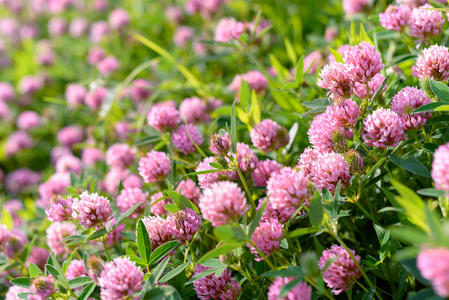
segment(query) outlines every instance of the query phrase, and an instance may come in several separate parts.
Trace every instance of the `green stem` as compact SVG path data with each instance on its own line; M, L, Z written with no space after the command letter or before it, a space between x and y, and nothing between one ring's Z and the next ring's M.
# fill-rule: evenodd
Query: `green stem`
M276 268L273 264L263 252L256 246L252 240L250 240L249 243L255 248L258 253L264 260L272 270L275 270Z
M192 168L196 168L197 166L188 161L173 155L170 155L169 157L174 160L181 162Z
M207 158L207 156L200 148L195 142L192 138L189 132L188 127L189 129L186 117L184 120L185 121L186 131L189 139L194 146L201 155L205 158Z
M190 249L190 241L187 246L187 247L184 257L184 262L182 263L186 263L187 261L188 254Z
M360 144L367 153L368 155L370 151L368 149L361 141L358 136L356 131L354 127L351 127L351 128L353 132L354 136L359 144Z
M108 261L111 261L111 258L109 254L108 249L106 245L106 236L103 236L102 241L106 257Z
M381 226L382 227L378 221L357 201L355 201L355 203L360 210L362 210L362 211L371 221L377 225Z
M251 204L252 208L252 209L254 212L257 211L257 208L255 203L253 199L252 198L249 188L245 179L242 172L241 171L239 165L236 169L243 184L249 200Z
M305 280L312 286L317 290L319 290L317 284L310 279L311 278L306 277ZM332 300L336 299L325 289L324 289L322 294L326 297L331 300Z
M240 267L236 266L234 266L235 270L236 270L242 274L249 282L252 285L258 290L264 299L267 299L265 295L263 293L260 287L257 283L255 283L253 279L249 273L248 271L244 272Z
M356 282L365 292L369 292L368 291L360 282L356 281Z

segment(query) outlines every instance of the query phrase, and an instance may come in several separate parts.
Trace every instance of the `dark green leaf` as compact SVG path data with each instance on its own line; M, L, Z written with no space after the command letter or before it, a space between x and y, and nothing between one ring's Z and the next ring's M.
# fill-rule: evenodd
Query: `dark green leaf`
M190 263L191 262L187 262L180 265L176 268L167 273L166 275L159 280L159 283L163 283L168 281L182 272Z
M170 258L168 257L166 257L162 262L158 264L156 268L155 268L148 279L148 283L150 286L154 286L158 281L163 273L167 265Z
M444 83L433 80L430 80L430 85L431 89L433 92L438 98L438 99L447 103L449 102L449 87L445 84Z
M320 194L317 190L314 195L312 200L310 204L310 221L313 226L319 228L321 224L323 217L323 208L321 200Z
M27 277L18 277L20 278L15 278L10 281L13 285L29 289L31 285L32 279L33 278Z
M93 282L92 278L88 277L78 277L73 279L68 282L70 288L75 288L89 284Z
M286 269L276 270L272 270L264 273L259 276L264 277L296 277L303 278L306 276L305 275L300 267L296 266L290 266Z
M265 200L265 201L257 212L253 220L249 225L248 230L248 236L251 238L255 230L259 224L266 207L268 202L268 200Z
M442 300L446 299L441 297L437 295L436 295L432 288L427 288L417 292L410 292L408 295L408 296L407 300L424 300L422 299L429 300Z
M219 266L217 267L213 267L202 272L196 275L186 282L185 285L188 285L199 279L215 273L226 269L226 266Z
M39 267L32 263L29 263L29 271L30 277L34 278L38 276L36 275L43 274Z
M107 234L108 233L106 229L107 228L103 228L99 229L94 232L87 237L86 240L87 241L93 240L101 237Z
M206 261L210 259L215 258L219 256L227 253L241 246L242 246L243 242L241 243L230 244L226 244L216 247L218 248L213 249L205 254L198 260L198 264Z
M367 293L366 291L365 293L361 300L369 300L373 299L373 298L375 291L375 287L373 287L369 289Z
M281 288L281 291L278 297L281 299L285 297L288 293L291 290L299 284L303 279L304 278L295 278L290 282L285 285Z
M424 112L434 111L437 108L444 105L448 105L444 102L431 102L433 103L426 104L414 110L413 113Z
M431 175L428 169L417 159L413 156L411 156L407 158L406 159L400 156L395 154L391 154L389 157L390 161L391 161L402 168L412 173L426 177L431 177Z
M127 218L141 205L144 203L143 201L141 202L139 202L134 205L118 218L112 227L110 231L110 232L114 230L118 226Z
M87 300L94 290L95 290L96 285L93 281L93 283L88 284L81 292L78 297L78 300Z
M247 237L244 231L239 227L235 225L229 224L227 225L226 225L214 228L214 234L221 240L227 243L231 244L242 243L246 241L247 241Z
M198 207L186 197L176 192L172 192L170 190L167 194L173 201L178 207L181 211L182 210L186 208L189 208L193 210L198 214L200 214Z
M152 252L148 262L149 266L150 265L157 262L169 252L176 248L179 244L179 242L177 241L171 241L162 245L155 249L153 253Z
M416 263L416 259L405 259L400 261L401 265L406 269L406 271L413 275L415 278L423 283L428 285L429 283L428 281L424 279L421 275L421 273L418 269Z
M181 298L178 292L174 287L170 286L160 286L149 290L142 296L142 300L181 300Z
M302 105L308 108L313 109L324 108L329 105L330 105L330 102L328 98L318 98L308 102L303 102Z
M141 257L146 264L149 264L149 260L151 255L151 243L148 234L147 230L141 218L138 222L137 229L137 240L138 250Z
M74 251L73 250L70 256L67 260L64 260L62 268L64 274L66 274L66 272L75 254L78 249L77 247Z
M319 229L314 227L308 227L304 228L300 228L288 233L286 236L288 238L298 237L301 236L319 231Z
M422 189L417 191L418 194L431 197L444 197L447 193L447 192L433 188L425 188L427 189Z

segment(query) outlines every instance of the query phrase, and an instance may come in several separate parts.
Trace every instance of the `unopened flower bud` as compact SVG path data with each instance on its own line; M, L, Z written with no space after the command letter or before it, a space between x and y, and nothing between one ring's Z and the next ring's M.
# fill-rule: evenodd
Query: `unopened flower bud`
M347 141L345 136L343 132L339 130L337 130L332 133L332 140L334 149L339 153L344 153L346 149L347 145Z
M98 278L100 278L101 273L104 269L104 264L103 260L95 255L90 256L92 257L87 258L87 266L89 275L94 281L98 283Z
M231 146L231 142L228 133L227 133L223 136L218 133L214 133L210 135L210 145L209 150L213 153L219 155L227 155L227 154L230 150Z
M363 159L356 149L350 149L344 154L344 158L347 163L348 164L350 169L350 173L354 174L361 173L364 166Z

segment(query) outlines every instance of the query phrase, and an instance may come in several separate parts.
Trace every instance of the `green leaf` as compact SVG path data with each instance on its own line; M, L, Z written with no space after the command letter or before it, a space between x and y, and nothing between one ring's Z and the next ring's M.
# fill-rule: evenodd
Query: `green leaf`
M310 221L313 226L319 228L321 224L323 217L323 208L321 200L320 194L317 190L313 196L312 200L310 204Z
M291 290L299 284L303 279L304 278L295 278L290 282L285 285L281 288L281 291L278 297L280 299L285 298L288 293Z
M73 279L68 282L70 288L75 288L89 284L93 282L93 280L89 277L78 277Z
M418 194L431 197L436 197L434 198L441 197L446 197L444 196L448 193L447 192L433 188L425 188L427 189L422 189L417 191Z
M365 293L361 300L369 300L373 299L373 298L375 291L375 287L373 287L369 289L367 293L366 291Z
M241 122L249 126L250 126L250 119L248 114L238 107L236 107L237 115Z
M349 44L352 46L354 46L358 44L358 37L356 33L355 26L353 21L351 21L349 37Z
M301 236L319 231L319 229L314 227L308 227L304 228L300 228L288 233L286 236L286 238L292 238Z
M223 272L226 268L226 266L216 266L218 267L213 267L202 272L196 275L186 282L185 285L188 285L201 278L208 276L217 272Z
M437 108L441 106L446 105L446 103L444 102L433 102L424 105L414 110L413 113L424 112L429 112L433 111Z
M74 252L73 250L70 256L67 260L64 260L62 268L64 274L66 274L66 272L75 254L78 249L79 248L75 248Z
M148 234L147 230L141 218L138 222L137 229L137 244L139 253L144 262L148 265L149 263L150 257L152 253L151 252L151 243Z
M20 292L22 293L17 293L17 297L19 297L19 299L28 300L29 300L28 296L33 294L34 293L26 292Z
M445 112L449 111L449 105L443 105L438 107L433 111L438 112Z
M135 262L136 264L140 264L145 266L147 265L146 261L145 261L141 258L135 255L133 255L127 254L127 255L131 261Z
M164 271L167 266L168 262L170 258L168 257L166 257L162 262L157 265L157 266L152 272L149 278L148 279L148 283L150 286L154 286L158 280L159 280L162 275Z
M436 295L432 288L427 288L416 292L412 292L408 293L408 295L407 300L423 300L421 299L430 300L442 300L447 299Z
M224 167L220 164L216 162L210 162L209 165L219 170L222 170L223 168Z
M260 208L257 212L254 218L250 224L249 223L248 232L248 236L251 237L258 226L265 210L268 202L266 199Z
M360 41L364 41L372 45L373 45L373 43L372 41L366 32L365 29L363 25L363 23L360 24L360 29L359 33L360 37Z
M240 96L240 103L244 109L245 110L247 109L251 93L251 89L249 83L243 79L242 79L240 87L240 92L239 90Z
M28 277L18 277L20 278L15 278L9 281L13 284L13 285L29 289L31 285L32 281L32 278Z
M181 211L182 210L186 208L189 208L195 211L197 213L195 214L200 214L200 212L197 206L187 198L184 196L176 192L171 192L170 190L167 194L173 201L178 207Z
M106 229L107 228L102 228L97 230L91 234L86 238L86 241L94 240L103 236L107 234L108 233Z
M191 262L187 262L180 265L176 268L167 273L166 275L159 280L159 283L164 283L168 281L182 272L190 263Z
M139 207L145 202L143 201L141 202L139 202L134 205L118 218L112 227L109 232L111 232L116 228L126 219Z
M430 85L431 89L433 92L438 98L438 99L447 103L449 103L449 87L445 84L444 83L433 80L430 80Z
M155 249L153 253L151 253L148 264L150 265L157 262L168 253L174 249L179 245L179 242L177 241L172 241L165 243L157 248Z
M184 76L190 84L196 88L200 95L203 95L204 93L201 88L201 83L184 65L180 64L178 60L168 52L154 42L135 32L132 32L131 35L137 40L166 59L170 62L174 64L177 68Z
M388 75L383 81L381 85L377 88L372 97L371 102L372 104L376 98L377 99L379 95L383 92L384 87L387 85L388 81L391 76L392 75Z
M251 106L249 114L251 125L259 124L261 120L261 113L258 100L257 97L256 93L253 89L251 99Z
M36 275L43 274L39 267L32 263L29 263L29 271L30 277L35 278L38 276Z
M226 225L214 228L214 234L221 240L229 244L242 243L247 241L247 237L244 231L239 227L235 225L231 224Z
M237 135L236 132L236 126L235 107L235 101L234 101L232 106L231 123L230 137L231 141L231 148L234 154L235 152L236 154Z
M180 210L177 205L176 205L172 203L168 203L170 204L166 204L164 207L166 210L172 213L176 213L176 212L180 211Z
M389 157L390 161L391 161L400 167L412 173L426 177L430 178L431 176L430 171L417 159L413 156L410 156L406 159L400 156L395 154L391 154Z
M297 55L295 50L288 38L284 38L284 43L286 48L287 54L287 55L292 63L293 64L294 64L298 61L297 59Z
M180 300L182 299L178 292L174 287L170 286L160 286L149 290L142 296L142 300Z
M302 278L306 277L302 270L301 267L295 266L289 266L287 269L275 270L268 271L260 275L260 277L296 277Z
M199 264L213 258L215 258L219 256L227 253L233 250L242 246L243 242L242 243L226 244L219 246L216 248L211 250L202 256L197 262L197 264Z
M299 86L303 84L304 80L304 56L305 55L301 56L296 66L296 72L295 74L296 78L296 82Z
M422 199L413 191L398 181L390 177L390 181L396 189L400 195L400 197L395 197L396 202L406 211L406 216L409 221L414 224L418 226L429 233L430 231L425 215L425 205Z
M206 170L202 171L194 172L186 174L186 176L200 175L205 174L219 172L221 172L221 170Z
M58 272L55 267L51 266L53 265L46 264L45 267L45 271L47 272L45 272L48 276L48 274L52 274L55 278L58 278L59 276Z
M29 255L30 255L33 248L35 244L37 238L35 235L31 241L26 244L23 251L21 255L21 260L22 262L26 262L28 259Z
M430 283L422 277L421 274L421 273L418 269L416 263L416 259L405 259L400 261L401 265L406 269L406 271L413 275L416 279L423 283L427 285Z
M55 256L54 252L52 252L49 258L49 262L51 262L52 267L56 270L59 276L59 280L60 280L62 285L66 288L68 288L68 282L62 269L60 265Z
M87 300L92 293L95 289L96 285L94 281L93 283L88 284L81 292L78 297L78 300Z
M331 104L330 103L329 99L325 98L318 98L308 102L303 102L302 105L308 108L314 109L323 108L324 108Z
M338 62L343 63L343 58L341 54L336 50L330 47L327 47L334 57L337 63Z

